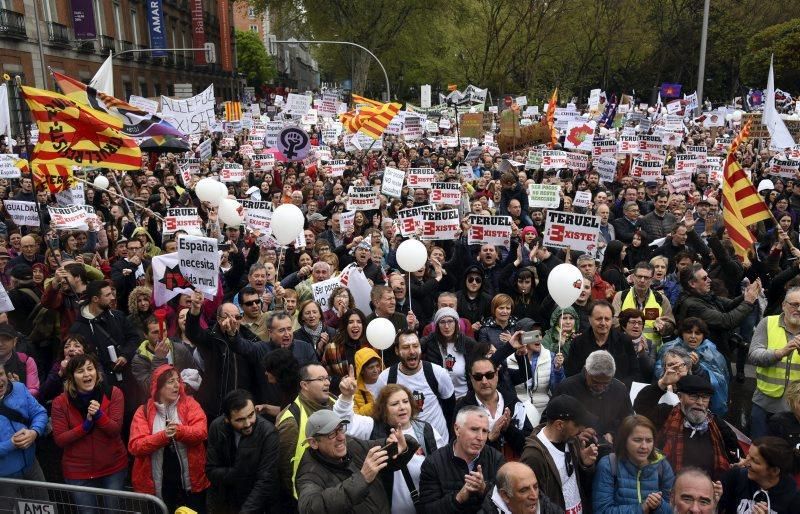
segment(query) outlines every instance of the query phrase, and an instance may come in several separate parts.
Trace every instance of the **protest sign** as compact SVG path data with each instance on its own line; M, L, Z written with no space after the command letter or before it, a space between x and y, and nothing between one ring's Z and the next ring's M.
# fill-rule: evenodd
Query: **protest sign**
M216 295L218 288L218 282L220 266L220 258L217 238L184 235L178 238L178 255L180 272L187 281L197 290L209 295Z
M566 167L572 170L583 171L588 169L589 159L589 155L573 152L567 152L566 154L567 160Z
M278 139L280 133L284 126L283 122L279 121L273 121L267 123L265 128L264 145L265 148L272 148L277 147Z
M334 93L324 93L322 99L318 108L319 115L324 116L328 116L332 117L336 116L337 112L338 95Z
M421 137L423 133L422 128L422 120L417 116L405 116L404 123L402 133L406 140L415 140Z
M478 138L483 134L483 113L466 113L461 116L460 127L459 127L461 136L465 137Z
M687 154L675 154L675 172L686 172L693 173L697 170L697 165L699 164L697 156L693 154L685 153Z
M430 202L435 205L460 205L462 200L461 187L460 183L456 182L434 182L432 185L430 197Z
M347 160L329 160L327 161L323 161L329 170L329 176L334 177L339 177L343 176L347 164Z
M592 196L590 191L576 191L573 201L573 206L575 207L584 208L588 207L590 202L591 202Z
M340 214L340 232L343 234L347 234L351 232L354 228L354 220L356 211L345 211Z
M616 152L617 154L618 142L614 139L601 139L603 140L594 139L592 145L592 158L598 158L606 156L613 157Z
M244 222L247 227L260 232L261 236L271 234L271 219L273 208L272 203L267 201L239 200L244 210Z
M312 103L312 97L308 95L289 93L284 107L283 112L300 116L305 115L311 107Z
M197 212L197 208L191 207L189 208L171 208L167 210L167 214L164 219L163 230L164 234L171 234L179 230L183 230L191 233L195 233L199 234L202 226L202 221Z
M381 188L381 192L386 195L397 198L401 198L403 185L405 178L405 172L399 169L390 167L385 167L383 177Z
M246 173L241 164L230 162L226 162L220 172L219 176L221 182L239 182L246 177Z
M617 153L624 154L635 154L639 152L639 143L638 136L632 135L621 135L618 141L618 146Z
M420 237L423 240L452 240L456 239L456 234L460 229L460 217L457 209L439 211L429 210L422 212L422 233Z
M340 280L338 276L320 282L316 282L311 284L312 291L314 299L317 302L324 313L329 307L328 302L333 291L335 289L340 286Z
M511 216L491 216L469 215L470 229L468 235L468 244L489 244L509 248L512 230L511 223L512 225Z
M542 162L541 167L545 170L563 168L567 168L567 153L559 150L542 150Z
M9 178L17 178L21 177L21 170L16 165L16 164L20 157L16 154L0 154L0 178L8 179Z
M676 193L685 193L692 190L692 172L678 172L664 177L667 183L668 189L671 194Z
M58 206L77 205L85 205L84 187L83 183L76 181L70 189L55 194L56 201Z
M637 136L639 144L639 152L660 152L662 149L662 139L656 136L648 135L641 135Z
M782 178L793 179L795 178L800 167L800 161L785 159L781 159L777 157L774 157L771 162L770 166L767 171L768 174Z
M524 168L526 169L540 169L542 164L542 154L541 150L530 150L527 155L527 157Z
M434 168L409 168L407 176L407 184L409 187L416 188L430 189L433 183L436 179L436 172Z
M460 176L462 177L464 182L471 182L478 179L480 177L477 177L474 168L469 164L460 164L457 169Z
M593 160L593 169L599 173L601 181L608 183L614 182L616 176L617 164L616 158L612 157L601 157L601 158Z
M597 247L596 243L600 225L599 217L595 215L570 213L559 211L547 211L543 245L557 248L569 248L575 251L594 253Z
M152 115L157 113L159 105L157 101L151 99L136 95L130 95L128 103L133 106L139 108Z
M698 145L699 146L690 145L686 145L686 152L695 156L696 156L698 164L704 162L707 156L707 147Z
M196 150L201 161L209 159L212 155L212 141L210 138L205 140L198 145Z
M653 160L646 160L638 158L634 158L631 167L630 176L639 179L644 182L657 181L661 179L662 174L661 169L663 164L659 161Z
M31 226L38 227L41 223L38 212L36 202L10 200L6 200L2 203L15 224L19 226Z
M61 230L88 230L88 223L87 225L88 214L84 206L76 205L71 205L62 207L48 206L48 211L52 222L56 229Z
M215 119L214 109L215 105L214 88L212 83L201 93L188 99L178 100L161 95L162 116L165 120L172 124L176 129L185 134L191 134L201 132L204 126L210 125Z
M348 190L346 208L349 210L353 210L358 211L378 209L380 206L379 196L377 190L371 186L350 186Z
M596 125L594 121L587 121L580 119L569 121L567 128L567 133L564 141L566 149L575 149L592 152L593 150L593 142Z
M422 213L434 209L433 205L422 205L424 206L413 207L399 210L397 214L399 222L400 234L406 237L415 234L417 227L421 226L422 220Z
M297 162L305 159L310 149L310 139L307 133L302 129L295 127L288 127L280 131L277 140L277 149L285 156L288 161Z
M470 162L474 160L478 159L483 151L483 147L477 146L470 149L465 158L465 161Z
M537 184L533 183L529 185L528 191L529 207L544 208L558 208L560 201L560 185L556 184Z
M275 163L275 158L273 154L264 154L262 155L254 155L251 160L252 164L252 169L255 170L271 171L274 167Z

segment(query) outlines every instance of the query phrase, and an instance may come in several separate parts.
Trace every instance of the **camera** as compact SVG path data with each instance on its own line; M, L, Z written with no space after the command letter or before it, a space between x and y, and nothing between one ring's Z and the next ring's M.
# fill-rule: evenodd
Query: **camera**
M522 337L522 343L526 345L531 344L540 343L542 340L542 334L540 330L534 330L530 331L523 332Z

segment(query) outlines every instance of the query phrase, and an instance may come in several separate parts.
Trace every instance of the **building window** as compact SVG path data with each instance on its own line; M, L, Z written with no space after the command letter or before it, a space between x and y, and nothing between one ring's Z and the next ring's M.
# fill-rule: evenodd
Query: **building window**
M102 6L103 2L93 2L96 30L98 36L104 35L104 24L102 20L104 20L103 10Z
M259 28L258 25L250 25L250 31L258 33L259 32Z
M175 84L169 83L167 86L167 96L172 97L174 97L175 96L174 85Z
M249 8L248 9L248 17L251 19L255 19L256 15L255 12L255 8L251 7Z
M46 0L43 2L44 16L45 20L51 22L58 22L58 15L56 7L54 0Z
M148 87L146 82L143 81L139 83L140 93L140 94L143 98L148 96Z
M138 32L138 19L137 21L138 14L136 9L131 8L131 24L132 42L138 46L139 41Z
M123 83L123 87L125 96L124 97L126 101L130 99L130 97L133 93L132 84L128 81L124 81Z
M116 39L121 40L125 40L121 21L121 17L120 6L119 2L114 2L113 7L113 11L115 26L116 35Z
M161 89L160 84L156 83L154 85L153 83L154 95L156 97L160 97L161 95ZM145 96L147 95L142 95Z

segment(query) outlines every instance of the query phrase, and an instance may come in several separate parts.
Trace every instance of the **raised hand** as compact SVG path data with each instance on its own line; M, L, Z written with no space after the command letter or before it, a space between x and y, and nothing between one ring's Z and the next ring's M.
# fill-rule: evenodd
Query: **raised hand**
M378 445L369 450L361 469L361 472L367 483L372 483L382 469L386 468L388 461L388 455L387 451L383 450Z
M357 382L353 365L351 363L348 370L348 375L342 378L339 385L340 393L343 398L351 401L357 390Z

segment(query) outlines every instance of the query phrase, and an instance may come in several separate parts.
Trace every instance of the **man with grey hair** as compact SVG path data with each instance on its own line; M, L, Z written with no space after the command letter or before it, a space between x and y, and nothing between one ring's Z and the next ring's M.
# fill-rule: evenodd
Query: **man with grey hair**
M670 497L670 504L673 514L711 514L716 512L717 504L721 495L721 482L713 483L708 474L698 468L688 467L677 473Z
M614 378L616 371L615 358L606 350L596 350L587 357L582 371L562 381L556 389L554 397L564 394L574 397L584 406L587 411L596 417L596 422L590 427L609 444L613 444L613 437L623 419L634 413L626 386L620 381Z
M563 513L565 509L561 509L540 492L537 478L534 472L528 465L517 462L508 462L501 467L497 474L495 487L484 503L482 512L494 514L508 513L513 514L554 514Z
M603 279L598 271L596 259L592 254L583 253L577 259L577 266L581 271L585 278L591 281L592 285L592 299L597 300L611 300L615 293L614 287Z
M318 261L313 264L311 272L311 276L301 282L294 287L298 295L298 304L299 304L306 300L314 300L312 285L327 280L331 277L331 265L324 261Z
M640 205L635 201L628 201L623 204L622 217L617 217L612 223L615 230L616 238L627 245L631 244L634 234L640 229L639 224Z
M455 421L455 440L452 445L445 446L428 456L423 463L421 468L419 500L416 511L422 514L433 513L439 514L446 513L477 512L493 488L493 479L504 462L502 454L486 444L489 432L489 419L485 410L477 406L467 406L460 410Z

